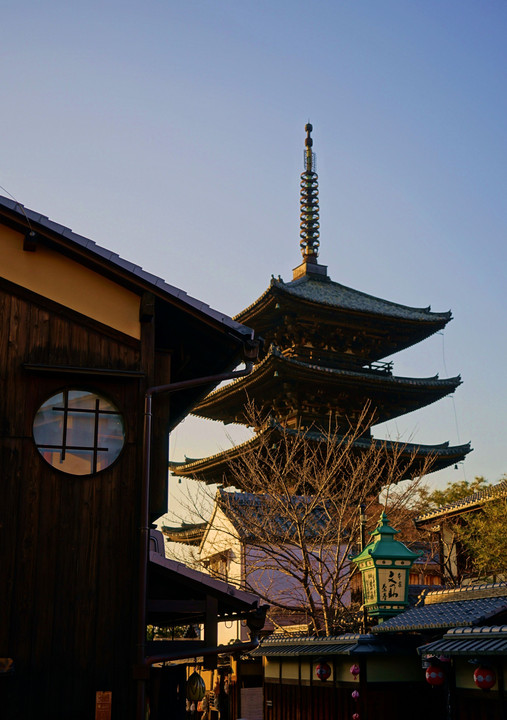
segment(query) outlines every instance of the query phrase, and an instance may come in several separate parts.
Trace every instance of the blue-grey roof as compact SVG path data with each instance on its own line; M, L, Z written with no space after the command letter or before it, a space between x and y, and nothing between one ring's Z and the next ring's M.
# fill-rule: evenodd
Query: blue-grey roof
M123 274L130 275L134 281L141 282L161 294L186 305L196 311L242 335L249 336L252 331L243 325L232 319L227 315L213 309L205 303L192 297L182 290L167 283L162 279L146 271L141 267L123 259L117 254L105 248L101 247L91 240L74 232L69 228L52 221L46 216L31 210L11 199L0 196L0 210L4 209L18 216L19 220L24 223L28 222L29 227L46 230L61 237L67 246L78 248L85 251L91 257L101 261L105 261Z
M465 656L498 655L507 656L507 625L497 625L474 628L466 627L454 628L450 630L440 640L418 647L418 653L422 655L444 655L453 656L460 655Z
M255 305L275 288L283 293L311 302L351 311L410 320L423 320L446 324L452 317L451 312L433 313L430 307L422 308L416 308L388 301L348 287L327 278L318 279L311 275L306 275L286 283L279 277L278 279L272 278L271 285L260 298L242 312L241 316Z
M300 656L314 656L348 654L358 649L359 643L364 645L372 642L375 643L375 638L371 635L349 634L337 636L321 637L292 637L288 638L271 636L262 641L261 645L250 654L256 656L277 657Z
M400 614L380 624L372 629L374 634L394 633L405 631L421 631L459 627L469 627L485 623L496 616L507 612L507 583L498 583L490 585L464 587L450 590L442 590L427 594L424 599L424 605L411 608Z
M217 492L217 503L227 517L237 530L240 537L246 537L254 533L255 527L262 527L265 534L269 529L269 535L274 539L286 539L295 533L295 518L304 517L302 521L306 535L310 538L319 537L331 527L330 516L332 512L331 506L326 509L325 501L317 502L310 496L295 496L288 498L274 494L261 494L245 492L230 492L220 487Z
M435 520L450 515L456 515L482 505L488 502L502 498L507 497L507 480L503 480L502 482L470 495L442 506L430 510L418 517L415 521L417 525L425 523L430 520Z
M274 635L264 639L259 647L250 654L258 656L286 658L287 657L313 657L317 658L328 655L364 655L393 653L398 654L413 653L414 638L390 638L388 642L371 634L348 633L337 636L317 637L302 636L298 637L281 637Z

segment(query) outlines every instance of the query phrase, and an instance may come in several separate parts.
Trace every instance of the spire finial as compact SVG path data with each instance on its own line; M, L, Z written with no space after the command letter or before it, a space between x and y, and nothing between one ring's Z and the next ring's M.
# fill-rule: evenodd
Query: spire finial
M300 239L300 246L304 262L317 263L320 229L319 218L318 185L318 177L315 171L316 165L316 157L312 150L313 142L311 135L313 127L309 121L304 128L307 134L305 141L304 163L305 171L301 174L300 217Z

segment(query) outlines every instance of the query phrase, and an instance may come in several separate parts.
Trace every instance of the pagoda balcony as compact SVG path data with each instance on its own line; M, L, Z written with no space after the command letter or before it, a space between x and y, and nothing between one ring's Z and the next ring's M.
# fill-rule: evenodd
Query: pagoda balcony
M330 368L348 370L359 372L377 374L392 376L394 364L392 361L386 362L378 360L377 361L365 362L367 358L342 352L331 351L327 351L309 346L294 345L281 349L275 345L271 345L268 351L271 355L281 356L298 361L304 362L325 368Z

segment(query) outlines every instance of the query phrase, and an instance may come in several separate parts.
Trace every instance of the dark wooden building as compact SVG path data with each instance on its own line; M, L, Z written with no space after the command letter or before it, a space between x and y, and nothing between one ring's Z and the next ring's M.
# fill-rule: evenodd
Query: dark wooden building
M234 318L253 327L265 340L265 354L251 375L211 392L193 411L195 415L228 423L246 423L244 410L246 400L254 401L258 410L269 416L269 424L257 432L298 432L301 428L312 431L307 438L319 441L329 431L344 434L361 416L365 407L369 406L371 414L369 425L381 423L426 406L454 392L461 382L460 376L441 379L437 376L423 378L403 377L394 375L392 362L385 359L395 353L418 343L444 328L451 319L451 312L431 312L430 308L414 308L372 296L332 281L325 266L318 263L319 242L319 214L317 177L310 133L312 125L307 125L305 169L301 177L301 239L302 263L294 269L292 281L272 277L270 285L258 299ZM447 443L431 445L408 444L374 440L368 426L353 445L359 455L376 443L397 459L401 477L412 477L418 474L428 457L433 459L432 471L439 470L462 460L470 450L469 444L452 447ZM197 477L208 482L228 483L228 465L244 452L260 444L254 438L245 446L240 446L208 458L188 460L173 467L175 475Z
M148 649L144 649L144 625L153 615L169 622L204 622L208 630L207 645L213 645L213 618L256 612L254 598L222 586L200 585L197 575L178 583L179 567L165 567L156 557L148 558L149 523L167 510L167 473L168 433L218 380L211 377L231 369L240 362L244 348L251 354L251 330L63 226L8 199L0 198L0 659L0 714L2 718L81 719L94 717L96 691L112 692L112 717L126 720L136 715L136 682L143 689L150 679ZM205 377L207 381L180 386L172 395L150 393L152 387ZM153 401L149 433L143 420L148 394Z

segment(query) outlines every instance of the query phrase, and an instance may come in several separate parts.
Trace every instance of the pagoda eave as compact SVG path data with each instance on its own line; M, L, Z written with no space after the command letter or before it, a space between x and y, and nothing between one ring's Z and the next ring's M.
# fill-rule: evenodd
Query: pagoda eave
M430 474L463 461L471 449L470 443L452 447L447 443L436 445L421 445L370 438L360 438L353 443L353 452L359 453L368 451L372 443L396 457L400 473L399 481L416 477L430 458L431 462ZM171 463L174 476L193 478L211 484L218 483L226 487L231 486L248 491L249 487L243 487L238 473L234 473L232 469L235 463L239 462L251 452L262 452L265 440L261 435L266 432L273 433L275 438L278 431L270 429L264 431L246 442L212 456L181 464ZM326 442L324 434L309 431L305 434L309 441L318 442ZM290 434L297 431L284 430Z
M375 415L374 424L383 422L428 405L453 392L461 382L460 376L440 380L438 376L427 378L408 378L393 376L385 372L376 372L369 370L353 371L336 368L325 368L283 356L276 352L270 352L248 377L237 380L212 392L193 409L194 415L227 423L246 424L244 410L246 401L251 400L259 411L278 407L277 414L288 415L298 407L310 407L316 418L325 418L333 408L339 407L348 414L357 413L369 402ZM265 398L270 398L267 406Z
M364 344L363 353L369 361L381 359L413 345L441 330L452 318L451 312L434 313L428 308L412 308L376 298L331 281L327 278L327 282L311 280L306 283L285 283L280 279L273 279L270 287L251 305L236 316L235 320L256 328L257 332L269 341L275 331L279 331L290 321L302 327L309 323L314 325L317 316L321 327L342 328L349 332L356 327L367 331L370 336L370 344ZM322 287L325 300L319 300L319 291ZM305 293L300 291L301 287L311 289Z
M198 546L200 544L205 532L208 523L206 522L193 524L185 523L181 526L174 527L166 526L162 526L162 531L165 537L171 542L181 543L181 544Z

